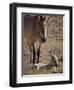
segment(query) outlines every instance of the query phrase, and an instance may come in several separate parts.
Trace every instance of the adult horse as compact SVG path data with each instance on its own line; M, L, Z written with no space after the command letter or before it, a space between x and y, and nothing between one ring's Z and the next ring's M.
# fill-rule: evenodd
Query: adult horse
M30 50L30 63L33 63L34 66L35 62L38 63L39 63L40 50L41 44L45 42L47 38L47 34L46 23L46 17L44 16L33 16L28 15L24 16L24 37L26 40Z

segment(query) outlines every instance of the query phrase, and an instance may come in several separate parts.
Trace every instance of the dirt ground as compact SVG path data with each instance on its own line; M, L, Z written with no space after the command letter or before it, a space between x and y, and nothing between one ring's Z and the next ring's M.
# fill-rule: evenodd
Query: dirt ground
M53 15L49 15L48 18L47 22L48 32L48 37L45 43L44 42L41 46L40 52L41 51L40 55L39 62L40 63L48 64L49 63L49 59L50 53L48 52L54 53L52 54L56 54L57 58L61 58L59 57L63 56L63 16ZM59 73L63 73L63 61L62 59L61 64L58 64L60 65L56 68L56 72L54 68L55 67L49 68L45 68L47 67L41 68L38 70L36 68L32 68L30 63L29 54L29 49L27 44L25 40L24 41L24 46L23 44L24 50L23 56L22 67L22 74L25 75L29 75L42 74L46 74ZM59 59L58 62L60 62Z

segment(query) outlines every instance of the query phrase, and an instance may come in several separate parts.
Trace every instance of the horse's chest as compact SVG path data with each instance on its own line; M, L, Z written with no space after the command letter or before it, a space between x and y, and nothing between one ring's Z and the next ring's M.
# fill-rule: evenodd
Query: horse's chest
M40 41L36 41L34 44L35 49L36 51L40 48L41 44L41 42Z

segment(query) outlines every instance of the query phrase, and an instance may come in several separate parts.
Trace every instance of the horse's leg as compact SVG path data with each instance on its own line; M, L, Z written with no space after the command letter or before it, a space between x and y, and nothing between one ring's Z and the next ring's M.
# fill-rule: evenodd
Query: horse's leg
M35 48L33 45L33 66L35 63L36 55Z
M32 58L33 56L32 52L33 54L33 49L31 45L30 50L30 64L31 64L33 59Z
M37 63L39 63L39 59L40 53L40 47L37 52Z

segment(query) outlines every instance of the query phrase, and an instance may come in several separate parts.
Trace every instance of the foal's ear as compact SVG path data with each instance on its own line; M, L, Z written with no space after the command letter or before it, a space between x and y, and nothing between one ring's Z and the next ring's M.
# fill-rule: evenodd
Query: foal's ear
M40 16L40 20L43 21L46 19L46 16Z

